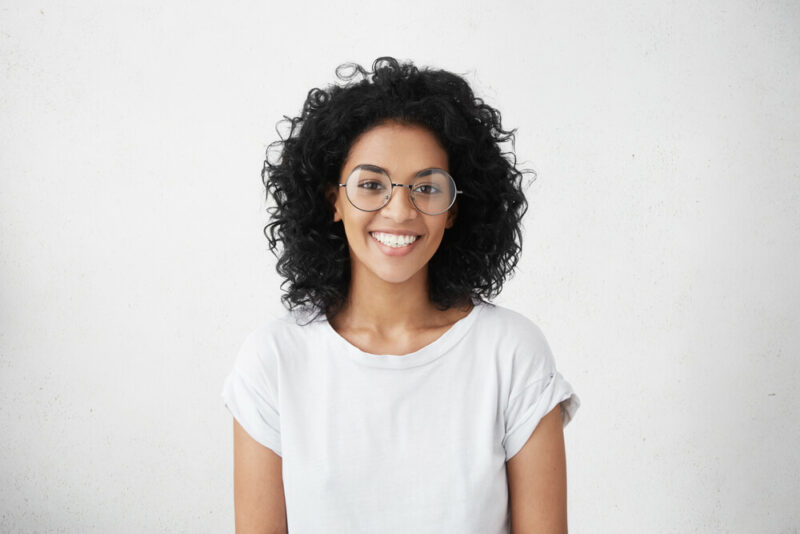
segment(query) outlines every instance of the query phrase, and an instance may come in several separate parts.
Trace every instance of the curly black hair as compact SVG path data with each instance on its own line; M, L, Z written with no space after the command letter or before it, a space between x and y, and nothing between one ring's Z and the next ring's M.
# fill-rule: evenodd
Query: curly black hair
M418 68L411 62L401 63L389 56L375 59L371 72L354 63L344 63L335 70L338 79L346 83L310 89L299 117L283 117L276 128L280 140L269 144L261 174L268 202L271 195L275 205L267 210L272 218L264 228L270 250L277 259L276 270L284 279L280 289L289 284L280 300L290 311L299 308L310 313L336 315L346 301L350 280L350 255L343 224L333 221L333 207L325 196L328 187L339 182L340 171L355 139L370 128L391 120L426 127L439 139L449 158L450 172L463 192L457 202L457 218L428 264L429 298L439 310L496 297L518 264L522 243L521 220L529 207L521 185L525 173L536 173L518 169L514 149L515 130L503 130L500 112L476 97L465 79L444 69ZM512 149L504 153L499 145L510 140ZM289 123L288 135L281 135L280 126Z

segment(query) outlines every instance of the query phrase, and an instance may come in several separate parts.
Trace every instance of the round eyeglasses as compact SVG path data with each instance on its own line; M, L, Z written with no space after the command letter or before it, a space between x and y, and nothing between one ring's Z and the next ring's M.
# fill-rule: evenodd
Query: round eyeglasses
M356 167L350 174L344 184L340 183L338 187L345 187L346 195L353 206L362 211L376 211L384 207L391 198L394 187L409 187L411 203L421 212L430 215L437 215L448 211L455 201L457 194L464 192L456 189L455 180L445 171L437 168L425 169L416 174L411 184L401 184L393 183L385 169L372 165L364 164Z

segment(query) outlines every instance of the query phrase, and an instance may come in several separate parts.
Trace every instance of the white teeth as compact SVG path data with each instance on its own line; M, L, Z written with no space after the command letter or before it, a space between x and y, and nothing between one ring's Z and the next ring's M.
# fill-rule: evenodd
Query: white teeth
M380 242L386 245L394 248L398 248L406 246L415 241L419 237L412 235L404 235L400 236L393 234L378 232L374 232L370 234Z

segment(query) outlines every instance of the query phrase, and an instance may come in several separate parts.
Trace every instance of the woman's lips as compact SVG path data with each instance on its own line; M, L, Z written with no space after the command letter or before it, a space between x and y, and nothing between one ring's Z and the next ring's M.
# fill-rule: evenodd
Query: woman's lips
M422 236L418 237L415 241L408 245L401 247L392 247L384 244L379 241L370 233L369 234L370 238L385 255L392 256L404 256L410 253L414 249L417 244L422 238Z

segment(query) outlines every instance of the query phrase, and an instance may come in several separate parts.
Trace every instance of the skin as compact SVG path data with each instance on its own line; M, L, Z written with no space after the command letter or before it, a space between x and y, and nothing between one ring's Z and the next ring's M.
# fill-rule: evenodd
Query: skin
M286 534L288 529L282 475L282 457L252 438L234 417L233 422L234 462L234 494L235 528L236 534Z
M440 245L445 231L453 226L457 215L457 203L447 212L437 215L427 215L417 210L411 202L409 188L395 188L389 202L382 209L372 212L361 211L350 204L343 187L329 188L328 197L334 208L334 221L343 223L349 246L351 261L351 283L346 304L335 317L328 317L331 326L354 345L369 353L380 354L407 354L425 346L436 339L454 323L468 314L471 308L440 311L430 302L427 291L428 263ZM343 184L354 168L361 164L377 165L386 170L394 183L408 184L420 170L436 167L449 172L448 155L432 132L422 127L390 121L372 128L355 140L342 166L339 182ZM409 255L392 257L383 253L368 232L380 229L407 230L409 234L422 235Z
M506 463L512 530L513 534L564 534L568 533L567 518L567 488L566 461L561 406L559 405L542 418L525 445Z

